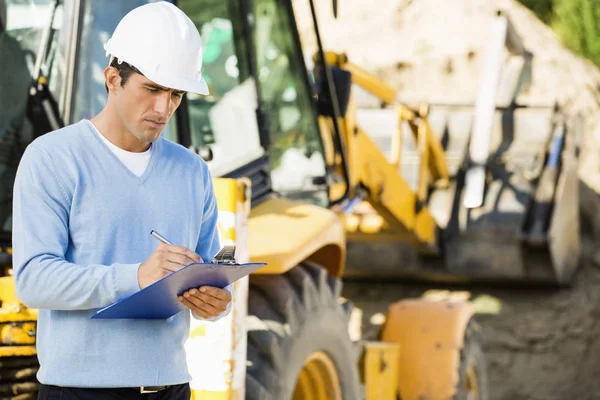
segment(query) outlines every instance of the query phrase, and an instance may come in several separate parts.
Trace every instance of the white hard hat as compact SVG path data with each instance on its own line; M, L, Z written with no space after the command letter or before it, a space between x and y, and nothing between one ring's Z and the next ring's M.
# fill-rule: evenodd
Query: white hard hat
M136 68L149 79L158 84L169 88L206 95L209 91L206 83L201 74L203 47L200 35L196 27L189 17L173 4L162 1L144 5L134 9L124 16L117 26L112 36L105 45L106 54L117 58L120 62L124 61Z

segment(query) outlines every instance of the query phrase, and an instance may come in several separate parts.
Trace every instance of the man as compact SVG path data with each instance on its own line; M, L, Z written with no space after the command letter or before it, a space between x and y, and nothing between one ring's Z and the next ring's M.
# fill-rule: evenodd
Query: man
M175 6L162 2L138 7L123 18L105 47L112 60L104 72L108 96L106 107L95 117L42 136L29 145L20 163L15 184L13 236L14 269L18 296L28 306L39 309L37 346L40 363L38 378L42 384L39 399L126 399L145 398L190 399L184 343L189 334L190 312L182 312L166 320L92 320L91 316L98 310L149 285L186 264L214 257L220 247L216 225L218 212L210 174L204 161L186 149L159 136L179 105L184 91L207 94L208 90L200 72L202 60L202 43L198 32L191 20ZM231 288L202 287L188 291L179 299L199 318L213 320L223 317L231 309ZM155 229L174 245L160 243L149 234Z

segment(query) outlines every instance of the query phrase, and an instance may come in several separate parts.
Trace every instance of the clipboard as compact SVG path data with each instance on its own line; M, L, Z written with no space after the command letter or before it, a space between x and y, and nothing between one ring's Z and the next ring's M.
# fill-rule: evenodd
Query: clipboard
M97 311L91 318L96 319L166 319L188 308L176 298L189 289L204 286L211 286L223 288L259 269L266 264L260 262L239 264L228 259L222 261L216 257L209 263L191 263L172 273L139 291ZM231 252L231 249L224 249L218 254L221 255L225 252Z

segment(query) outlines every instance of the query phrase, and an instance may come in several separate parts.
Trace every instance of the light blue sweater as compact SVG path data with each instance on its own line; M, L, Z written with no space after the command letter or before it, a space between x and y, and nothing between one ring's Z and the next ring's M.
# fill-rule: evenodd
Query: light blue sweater
M161 137L155 143L150 161L143 175L138 177L127 169L95 133L90 121L83 121L40 137L28 146L19 166L14 187L13 260L18 297L28 306L39 309L37 345L41 367L38 374L39 381L46 384L83 387L126 387L177 384L189 381L184 344L189 334L190 312L182 312L167 320L90 320L95 311L139 290L137 271L141 262L145 261L160 243L149 234L155 229L173 243L195 250L204 260L211 260L220 247L216 225L218 213L209 170L203 160L183 147Z

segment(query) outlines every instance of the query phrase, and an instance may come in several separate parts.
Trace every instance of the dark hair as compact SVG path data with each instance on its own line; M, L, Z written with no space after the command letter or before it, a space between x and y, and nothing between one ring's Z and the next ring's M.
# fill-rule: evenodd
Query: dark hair
M143 75L138 69L131 65L126 62L121 62L115 57L111 60L110 66L116 68L119 73L121 80L121 87L124 87L129 78L132 74L137 73ZM105 82L105 87L108 94L108 88Z

